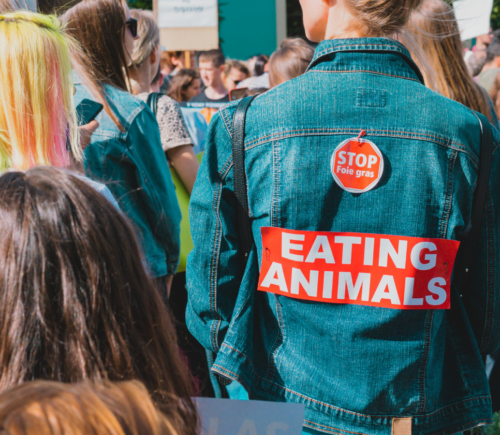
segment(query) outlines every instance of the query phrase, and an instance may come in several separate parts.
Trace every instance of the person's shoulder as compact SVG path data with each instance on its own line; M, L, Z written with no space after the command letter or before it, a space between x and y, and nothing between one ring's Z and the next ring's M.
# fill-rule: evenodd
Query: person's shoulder
M208 101L206 96L205 91L203 91L198 95L192 98L191 99L189 102L199 103L200 102L206 102Z
M178 102L172 98L164 94L161 94L158 100L159 104L160 104L164 107L171 108L178 108L179 106Z
M147 106L142 99L137 96L135 96L128 92L118 88L109 85L105 85L106 92L109 99L113 101L119 108L128 112L139 111L144 110Z
M149 118L153 121L155 119L147 104L140 98L129 93L129 92L107 85L106 84L106 89L108 97L108 101L119 117L124 119L124 123L122 123L126 133L131 128L133 124Z
M440 143L446 143L446 146L466 154L475 162L480 154L480 140L483 122L491 123L490 121L470 108L456 101L450 99L432 90L426 88L421 90L421 104L414 111L413 118L419 120L425 127L427 133L431 134L433 138L440 138Z

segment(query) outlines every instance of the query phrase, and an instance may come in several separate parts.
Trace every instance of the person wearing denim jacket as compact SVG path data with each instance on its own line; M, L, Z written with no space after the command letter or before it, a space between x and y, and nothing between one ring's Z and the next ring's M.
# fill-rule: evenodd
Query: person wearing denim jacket
M180 225L181 215L171 175L162 149L157 121L148 107L141 101L128 93L109 85L104 85L108 102L123 127L121 132L111 118L103 110L98 116L99 127L92 136L91 144L84 151L84 162L86 175L97 181L105 183L119 203L121 209L132 221L142 244L145 260L152 276L156 278L174 275L179 264L180 244ZM96 100L76 76L75 85L76 89L75 104L77 105L84 99Z
M293 230L377 234L462 241L470 229L473 194L477 179L481 132L479 120L473 111L426 88L421 74L404 45L388 37L359 37L321 41L306 74L258 96L251 104L246 119L245 156L250 220L255 244L244 269L239 251L232 166L233 117L237 103L228 104L214 117L208 131L205 153L191 200L190 216L194 249L188 258L187 277L189 300L186 316L189 329L205 348L217 354L211 370L224 380L241 382L252 399L306 404L304 432L315 434L451 434L492 422L490 393L482 359L500 346L500 260L500 177L500 136L494 129L494 147L490 185L475 265L471 271L473 285L461 295L452 287L451 310L402 310L358 305L312 302L256 290L263 260L261 227L273 227ZM335 149L344 140L358 136L363 129L384 155L385 167L380 183L371 191L355 195L340 188L334 181L329 164ZM392 11L408 6L405 0L395 0Z

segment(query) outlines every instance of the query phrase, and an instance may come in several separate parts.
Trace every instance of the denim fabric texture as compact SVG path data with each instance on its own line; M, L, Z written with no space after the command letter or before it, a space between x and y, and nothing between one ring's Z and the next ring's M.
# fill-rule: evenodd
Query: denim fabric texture
M122 133L111 118L103 111L96 118L100 125L92 137L91 143L84 151L84 163L86 175L90 178L106 185L118 202L122 211L132 222L142 246L146 262L153 277L159 277L175 274L179 263L180 245L180 225L181 215L174 186L161 144L158 124L150 109L141 101L128 93L105 84L108 102L124 128ZM85 87L76 79L75 105L85 99L95 100Z
M481 355L492 354L500 345L500 260L500 157L498 132L494 130L493 169L479 248L473 270L473 284L462 296L452 287L451 310L408 311L353 305L317 303L256 291L262 252L261 227L269 226L298 230L369 233L460 240L468 233L480 150L480 123L471 110L424 87L420 73L403 44L384 37L325 41L318 46L308 72L257 97L249 108L246 124L245 157L250 215L255 245L244 271L238 253L231 153L232 119L237 103L226 105L213 119L208 131L205 153L191 201L190 216L194 248L187 262L188 297L187 320L189 329L206 348L218 353L212 370L243 385L252 399L306 403L305 431L309 433L389 435L393 418L411 417L413 435L453 434L491 421L491 399ZM385 171L375 190L354 195L341 189L331 176L330 161L335 148L344 140L357 136L363 129L384 155Z

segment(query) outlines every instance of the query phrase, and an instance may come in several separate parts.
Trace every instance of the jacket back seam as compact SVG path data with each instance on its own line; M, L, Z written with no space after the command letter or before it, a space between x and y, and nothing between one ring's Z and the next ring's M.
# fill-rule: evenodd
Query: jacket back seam
M217 182L216 189L212 205L214 215L216 219L215 231L211 263L210 272L210 305L212 313L216 322L211 325L211 338L213 349L217 350L219 349L218 336L221 320L220 316L217 310L217 271L219 262L220 246L222 230L222 224L219 213L221 192L222 192L222 182Z
M448 228L449 219L451 214L452 203L453 199L453 192L454 170L456 161L458 154L457 150L453 150L448 160L448 172L447 183L446 196L445 203L443 209L443 218L441 222L440 237L441 238L445 239L447 234Z
M424 342L424 354L422 358L422 362L421 366L419 370L419 398L417 410L417 413L422 413L425 411L426 403L426 380L428 360L430 351L430 347L432 335L432 330L434 315L434 310L428 310L425 323L425 327L424 331L425 335Z

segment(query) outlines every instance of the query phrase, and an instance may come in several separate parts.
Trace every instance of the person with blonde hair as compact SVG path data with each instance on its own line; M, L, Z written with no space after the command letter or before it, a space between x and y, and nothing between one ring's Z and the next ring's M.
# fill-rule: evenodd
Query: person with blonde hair
M190 203L193 249L187 261L188 306L185 319L191 332L214 356L212 369L222 385L240 383L252 399L305 404L304 432L308 434L344 434L397 435L452 434L492 423L492 402L482 358L500 348L500 218L500 135L485 116L426 87L422 71L413 60L407 47L398 40L413 13L421 7L424 0L300 0L307 39L319 43L305 73L260 95L223 107L211 122L203 160Z
M73 97L73 86L72 69L69 50L76 48L75 41L64 34L62 27L56 17L22 11L0 14L0 51L2 55L2 62L0 66L0 152L0 171L11 168L26 169L38 165L43 165L64 167L71 164L71 154L81 160L78 128Z
M78 50L78 43L64 33L63 28L57 17L24 11L0 14L0 47L4 61L0 67L0 79L3 84L0 89L0 171L10 169L26 170L34 166L43 165L69 168L77 172L82 172L82 153L91 141L91 137L100 124L94 120L86 125L78 127L73 96L74 90L70 50ZM102 194L118 208L116 200L105 185L80 176L89 184Z
M432 76L430 76L422 69L426 85L442 95L458 102L484 115L498 128L498 121L492 109L491 102L485 90L474 81L469 73L463 54L463 46L460 36L458 24L452 7L443 0L424 0L421 8L413 13L407 27L408 32L415 40L416 45L421 49L432 70ZM412 55L418 65L422 66L418 56Z
M0 432L11 435L87 435L91 434L108 435L184 435L174 418L169 418L160 412L153 402L144 385L136 381L113 383L112 382L68 384L46 381L36 381L25 383L0 395Z
M180 109L176 101L167 95L153 94L157 96L156 110L155 114L160 130L161 141L163 149L169 162L176 171L189 193L191 192L195 182L199 164L193 149L193 142ZM134 47L131 56L131 62L128 68L133 84L134 93L147 104L151 85L158 71L160 62L159 47L159 30L152 12L137 9L133 9L130 16L137 21L139 37L134 43Z

